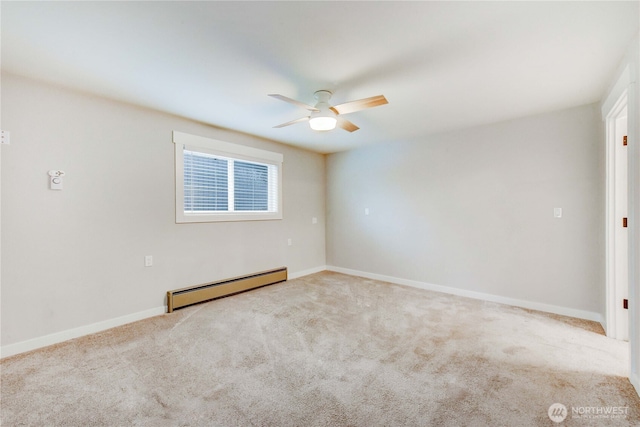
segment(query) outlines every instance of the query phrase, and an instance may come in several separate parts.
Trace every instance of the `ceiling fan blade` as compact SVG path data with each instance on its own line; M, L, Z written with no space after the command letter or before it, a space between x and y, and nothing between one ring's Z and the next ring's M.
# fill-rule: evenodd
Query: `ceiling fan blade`
M359 129L360 128L351 122L341 117L337 117L337 126L349 132L353 132Z
M382 94L377 96L371 97L359 100L353 101L348 102L331 107L331 109L337 114L346 114L358 111L365 109L387 104L388 102Z
M279 94L269 94L268 96L287 102L296 106L300 108L308 110L314 112L316 112L321 111L316 108L312 106L308 105L296 100L287 97Z
M301 117L303 118L296 119L279 125L272 127L275 128L280 128L295 124L301 122L310 120L309 119L309 117Z

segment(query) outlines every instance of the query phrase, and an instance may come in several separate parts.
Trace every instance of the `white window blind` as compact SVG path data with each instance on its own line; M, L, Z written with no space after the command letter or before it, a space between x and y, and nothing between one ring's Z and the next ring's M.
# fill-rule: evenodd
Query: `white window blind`
M239 211L269 211L269 166L262 164L234 161L234 210Z
M212 211L228 211L228 161L209 154L184 150L184 213L190 213Z
M176 146L176 222L234 221L239 220L282 219L280 192L281 180L282 155L252 148L185 134L174 132L174 142Z

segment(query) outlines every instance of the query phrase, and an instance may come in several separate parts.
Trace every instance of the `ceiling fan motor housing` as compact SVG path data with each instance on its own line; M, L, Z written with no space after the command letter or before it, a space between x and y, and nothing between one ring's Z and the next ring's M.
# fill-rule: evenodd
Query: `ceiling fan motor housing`
M329 91L325 90L319 90L314 93L314 97L318 101L315 107L320 111L311 112L309 119L310 126L313 130L324 131L333 130L336 126L337 121L335 112L329 107L331 107L328 102L333 94Z

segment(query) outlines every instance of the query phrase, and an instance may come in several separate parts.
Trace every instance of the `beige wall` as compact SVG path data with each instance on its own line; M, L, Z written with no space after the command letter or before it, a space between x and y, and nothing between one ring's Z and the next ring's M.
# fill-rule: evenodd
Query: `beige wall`
M184 119L58 88L10 75L2 74L2 128L11 131L11 145L2 147L2 346L161 307L168 290L286 265L292 274L325 266L325 157L321 155L229 131L225 131ZM284 220L263 221L199 224L175 224L173 130L181 131L283 153ZM50 168L66 171L63 191L49 191L47 172ZM154 267L144 267L144 255L154 256ZM287 246L287 238L293 239L293 246ZM318 224L312 224L312 217L318 218Z
M327 160L327 264L331 266L514 299L603 314L604 304L604 146L599 112L595 104L568 110L424 138L415 142L391 143L330 155ZM563 208L563 217L557 220L553 215L554 206Z
M604 146L597 107L588 106L401 143L390 143L327 156L326 174L324 156L183 119L2 74L2 128L11 131L12 145L2 147L2 346L161 307L167 290L284 265L294 273L332 266L597 313L603 313L604 253ZM175 224L172 129L284 153L284 221L201 224ZM67 172L62 193L49 190L46 171L59 168ZM144 268L144 255L154 255L154 267ZM553 219L553 207L563 207L563 219ZM326 183L327 243L325 260L325 179Z

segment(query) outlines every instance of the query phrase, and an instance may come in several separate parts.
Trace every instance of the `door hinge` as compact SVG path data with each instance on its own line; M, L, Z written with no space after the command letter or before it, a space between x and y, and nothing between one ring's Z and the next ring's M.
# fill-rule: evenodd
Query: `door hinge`
M627 226L628 221L626 217L625 216L622 220L622 224L625 229Z
M625 136L627 135L623 136L623 146L627 146L627 136Z
M628 299L623 299L623 309L628 309Z

